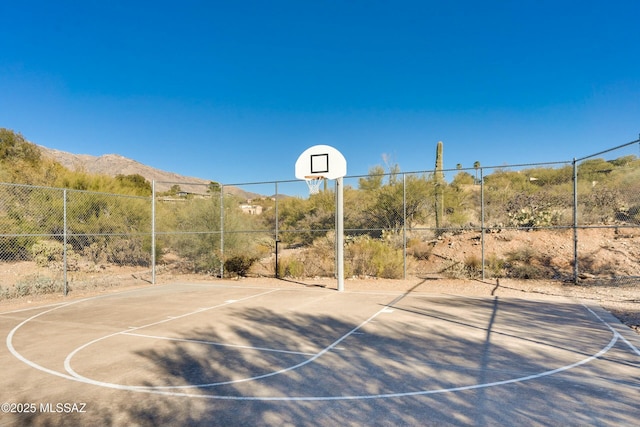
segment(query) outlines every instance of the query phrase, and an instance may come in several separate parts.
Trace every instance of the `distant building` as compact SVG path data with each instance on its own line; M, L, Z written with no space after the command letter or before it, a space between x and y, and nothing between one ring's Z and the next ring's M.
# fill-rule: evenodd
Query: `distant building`
M253 215L261 215L263 210L263 207L259 205L242 204L240 207L243 212L243 213Z

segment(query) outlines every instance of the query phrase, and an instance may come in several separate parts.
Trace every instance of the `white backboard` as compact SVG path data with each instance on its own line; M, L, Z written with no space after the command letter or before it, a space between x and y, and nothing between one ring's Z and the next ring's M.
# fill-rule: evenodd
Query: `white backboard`
M327 179L335 179L346 176L347 171L347 167L345 158L338 150L333 147L326 145L315 145L304 151L298 158L295 164L295 176L299 179L307 179L311 177L321 177Z

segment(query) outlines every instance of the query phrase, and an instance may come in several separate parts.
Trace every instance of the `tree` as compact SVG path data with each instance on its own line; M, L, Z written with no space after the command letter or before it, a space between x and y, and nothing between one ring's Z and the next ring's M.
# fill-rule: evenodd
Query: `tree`
M128 189L136 195L144 196L148 196L152 194L152 186L142 175L138 174L124 175L120 174L115 177L116 182L124 189Z
M208 184L207 193L212 194L219 194L221 190L221 185L217 182L212 181Z
M385 172L383 167L379 165L370 168L367 177L361 178L359 180L359 189L366 191L372 191L377 190L381 188L383 184L383 180Z
M469 173L464 171L461 171L456 174L457 175L453 178L452 185L459 188L465 185L470 185L474 184L474 177L470 174Z
M36 145L29 142L19 133L17 133L5 128L0 128L0 160L4 162L8 160L14 162L17 160L24 161L33 165L37 163L41 160L41 155L40 151Z

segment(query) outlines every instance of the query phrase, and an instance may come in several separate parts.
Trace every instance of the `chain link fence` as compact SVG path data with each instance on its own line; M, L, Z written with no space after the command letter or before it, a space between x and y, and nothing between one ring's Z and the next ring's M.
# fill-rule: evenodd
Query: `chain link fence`
M80 290L89 288L111 286L142 279L150 281L151 253L151 216L149 198L135 197L83 191L10 184L1 184L0 189L0 262L2 285L0 289L0 299L57 292L66 293L71 289Z
M583 283L634 283L640 279L640 139L584 158L552 163L463 168L405 173L397 172L344 177L345 277L460 279L492 280L498 278L543 279ZM173 278L182 275L277 277L290 280L334 276L336 269L336 206L334 181L324 182L319 193L311 196L302 180L225 185L182 182L154 182L152 197L137 197L64 189L0 183L0 264L2 279L0 298L75 290Z
M612 282L618 284L637 283L640 279L640 163L638 159L640 152L640 140L575 160L577 181L575 203L577 207L575 235L576 265L576 277L585 283Z

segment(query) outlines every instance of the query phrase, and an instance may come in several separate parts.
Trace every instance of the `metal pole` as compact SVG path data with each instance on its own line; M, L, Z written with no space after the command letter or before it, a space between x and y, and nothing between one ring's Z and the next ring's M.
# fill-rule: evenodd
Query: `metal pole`
M482 280L485 281L485 210L484 191L484 187L483 170L484 169L480 168L480 175L481 197L481 262Z
M338 215L338 199L339 185L336 179L334 189L334 203L335 207L334 224L335 237L334 238L334 278L338 279L340 273L340 269L338 259L338 224L339 220Z
M275 182L275 277L279 280L279 258L278 260L279 252L279 234L278 211L278 182Z
M573 206L573 219L574 241L574 259L573 280L574 284L577 284L579 271L578 260L578 192L577 177L578 179L577 170L577 161L574 157L573 166L573 191L574 195Z
M151 212L151 260L152 284L156 284L156 220L156 181L152 179L152 189Z
M407 275L407 216L407 210L406 187L406 173L403 173L403 277L406 281Z
M224 278L224 186L221 186L220 189L220 252L221 256L220 261L220 278Z
M340 177L336 179L337 198L336 211L337 226L336 235L337 255L336 253L337 261L337 275L338 273L337 281L338 291L344 291L344 208L343 179L344 178Z
M63 277L64 295L66 296L68 293L68 283L67 272L68 268L67 261L67 189L64 189L63 192Z

